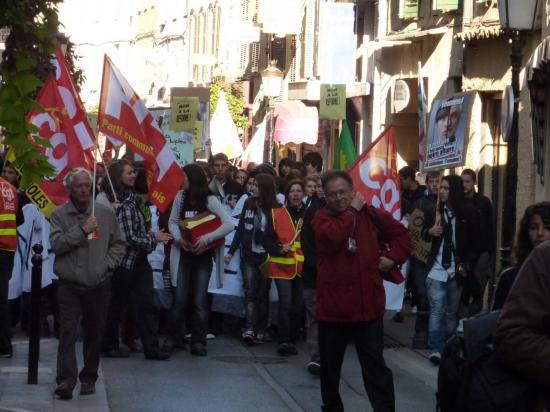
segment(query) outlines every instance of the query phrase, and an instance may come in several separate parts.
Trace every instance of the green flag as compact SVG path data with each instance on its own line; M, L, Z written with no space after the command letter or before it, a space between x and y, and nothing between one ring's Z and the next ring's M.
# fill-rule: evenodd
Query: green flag
M342 130L340 135L338 141L336 148L334 164L334 169L343 170L347 170L357 158L356 148L355 147L352 138L351 133L346 120L344 120L342 124Z

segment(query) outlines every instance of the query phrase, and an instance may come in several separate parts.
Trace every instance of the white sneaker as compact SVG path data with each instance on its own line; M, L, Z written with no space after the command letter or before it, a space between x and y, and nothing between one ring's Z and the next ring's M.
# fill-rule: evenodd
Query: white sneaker
M216 336L214 334L210 333L209 332L206 336L207 341L208 340L212 340L215 339Z
M429 355L429 361L436 366L439 365L441 360L441 356L439 352L434 352Z
M417 313L417 307L416 305L412 307L411 310L411 314L416 315Z

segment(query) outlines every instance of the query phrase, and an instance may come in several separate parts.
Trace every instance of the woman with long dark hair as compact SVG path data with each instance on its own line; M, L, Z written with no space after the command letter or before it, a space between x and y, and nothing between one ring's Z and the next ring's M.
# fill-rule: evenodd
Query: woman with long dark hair
M246 328L242 335L243 341L248 344L253 344L259 336L264 338L267 324L269 297L269 281L259 268L267 260L267 254L261 242L262 233L266 230L267 223L271 215L271 209L282 206L277 202L274 178L267 174L251 174L251 196L246 201L240 216L238 226L230 248L225 258L226 262L230 261L236 251L240 247L241 267L243 278L244 295L246 318Z
M124 312L129 304L135 305L138 332L142 342L143 349L146 359L159 360L169 359L169 355L163 352L159 348L156 317L153 306L153 273L147 258L148 253L152 252L158 243L165 243L173 237L162 231L152 232L146 214L137 199L134 189L136 181L136 173L130 162L122 160L112 164L109 171L117 197L116 215L127 244L126 253L112 277L111 302L107 318L103 350L104 354L109 357L127 357L128 355L119 351L119 326ZM106 193L109 201L114 198L109 197L109 193L113 195L112 190Z
M271 216L264 238L264 246L269 254L268 276L275 280L279 299L278 306L278 353L282 355L297 354L296 345L301 324L301 317L303 302L302 269L304 258L301 248L300 235L303 218L306 208L303 202L305 188L302 180L292 180L287 185L285 191L286 207L272 210Z
M514 265L503 270L499 276L499 280L494 299L493 310L501 309L506 299L515 280L521 266L533 249L543 242L550 239L550 202L546 201L531 205L526 210L521 220L514 248Z
M428 345L431 352L429 359L434 365L439 363L445 339L454 333L458 325L458 310L461 298L463 280L469 275L479 253L477 245L478 238L476 231L478 226L477 215L471 206L465 205L463 183L460 177L455 175L449 175L442 178L439 188L439 201L436 214L429 214L425 216L424 232L426 239L432 243L427 263L428 274L426 281L426 285L430 307Z
M212 269L212 260L215 253L216 263L216 270L223 273L223 245L215 250L207 247L213 241L223 238L234 228L232 221L225 211L220 201L210 191L204 170L198 164L189 164L183 167L186 179L183 189L177 194L172 207L169 222L169 229L174 239L171 250L170 259L170 267L172 279L172 284L175 288L173 306L170 313L171 339L170 344L176 347L184 348L184 310L189 292L193 294L191 345L191 354L198 356L207 356L206 339L208 320L208 285ZM215 230L202 236L193 245L186 237L182 237L179 225L180 220L192 218L198 214L207 211L221 218L222 225Z

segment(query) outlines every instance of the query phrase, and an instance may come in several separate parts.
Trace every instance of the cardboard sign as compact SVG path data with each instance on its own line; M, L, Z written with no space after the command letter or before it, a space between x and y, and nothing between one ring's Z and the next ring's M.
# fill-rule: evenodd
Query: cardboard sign
M471 112L476 93L461 93L439 100L435 100L432 104L428 133L428 138L423 166L423 171L432 170L440 170L448 168L462 166L465 160L466 147L468 141Z
M158 108L160 109L151 109L151 112L163 134L168 141L176 159L180 166L184 166L194 161L194 135L188 132L176 131L170 130L172 112L168 109Z
M320 95L319 117L323 119L338 120L346 118L346 85L342 84L336 85L321 84Z
M172 113L170 125L170 130L177 131L184 131L190 127L190 125L198 119L197 114L198 116L199 101L198 97L172 97L171 102L171 111Z
M412 244L412 254L415 258L424 263L427 263L428 258L431 248L431 242L427 242L423 239L422 235L422 231L424 226L424 212L420 209L414 209L411 215L410 220L410 229Z

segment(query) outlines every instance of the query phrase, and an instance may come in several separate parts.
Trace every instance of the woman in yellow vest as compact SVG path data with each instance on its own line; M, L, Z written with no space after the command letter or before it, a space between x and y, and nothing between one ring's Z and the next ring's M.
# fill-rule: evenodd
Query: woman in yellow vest
M305 207L302 201L305 190L303 182L299 180L291 180L287 185L285 191L286 207L272 210L272 218L268 223L264 239L264 247L269 254L268 263L268 276L275 280L279 297L278 310L278 353L282 355L297 354L296 344L301 324L301 318L303 299L303 288L301 275L304 258L301 248L300 233Z

